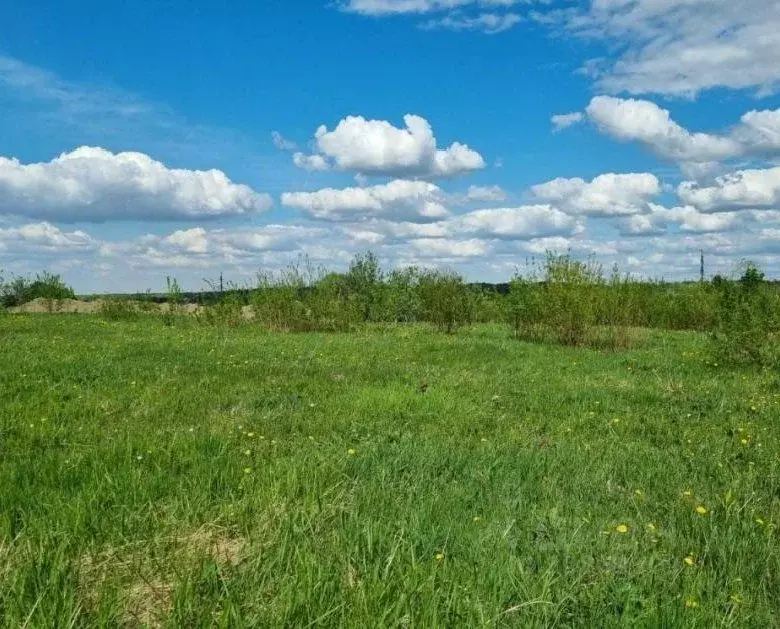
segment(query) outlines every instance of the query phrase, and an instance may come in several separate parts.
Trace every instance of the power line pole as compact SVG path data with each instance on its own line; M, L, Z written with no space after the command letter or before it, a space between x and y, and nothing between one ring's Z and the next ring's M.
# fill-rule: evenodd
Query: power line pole
M704 258L703 249L699 251L701 256L700 259L700 279L701 283L704 283L705 267L704 262Z

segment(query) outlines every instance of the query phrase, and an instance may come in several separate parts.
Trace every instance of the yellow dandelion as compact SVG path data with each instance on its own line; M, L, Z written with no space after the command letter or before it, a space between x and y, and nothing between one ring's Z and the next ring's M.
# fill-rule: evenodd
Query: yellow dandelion
M696 564L696 560L694 556L693 555L689 555L684 558L684 563L688 566L693 566Z
M251 454L251 450L247 450L243 453L247 456L250 456Z
M253 432L248 432L247 435L248 438L253 438L255 435L255 433Z
M698 601L695 600L695 599L689 598L685 600L685 607L688 608L694 609L698 607L699 605Z
M689 497L692 495L692 491L690 490L686 490L682 492L683 497L684 496Z
M615 531L621 534L625 534L628 533L629 529L627 525L623 524L620 524L616 526Z
M700 515L705 515L708 513L708 509L704 506L702 505L698 505L695 509L696 513Z
M742 445L746 445L748 444L748 440L744 438L740 440Z
M356 454L356 450L350 448L347 452L348 456L355 456Z
M250 474L252 470L250 469L252 468L244 468L243 472L245 473L243 474Z
M435 557L436 561L441 561L443 560L445 556L443 553L439 552L440 553L436 553L434 557Z

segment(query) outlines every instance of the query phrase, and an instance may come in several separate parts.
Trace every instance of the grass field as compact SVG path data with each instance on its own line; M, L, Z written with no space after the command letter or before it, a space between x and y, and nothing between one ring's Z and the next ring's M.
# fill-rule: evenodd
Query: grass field
M520 343L501 327L477 327L449 337L419 326L376 328L352 334L270 334L250 325L225 330L188 321L168 328L155 318L108 324L93 316L0 316L0 626L7 627L163 626L208 627L700 626L777 627L780 607L780 379L769 371L724 369L709 362L704 334L647 332L641 348L615 353Z

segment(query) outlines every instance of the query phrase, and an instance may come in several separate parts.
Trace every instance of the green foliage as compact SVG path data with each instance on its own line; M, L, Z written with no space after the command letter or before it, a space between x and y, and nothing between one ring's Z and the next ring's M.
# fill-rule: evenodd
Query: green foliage
M233 327L240 325L246 321L244 310L245 303L239 291L229 289L219 300L216 304L209 305L204 307L199 311L198 316L201 322L210 325Z
M763 273L752 263L748 263L745 271L738 282L720 282L718 286L717 325L712 335L712 348L715 360L728 364L751 364L770 367L780 365L780 293L765 282Z
M18 276L8 281L3 281L0 277L0 304L6 308L10 307L19 306L39 298L49 300L75 299L76 295L73 290L62 280L61 276L45 271L41 274L37 274L33 280L28 277Z
M107 321L135 321L141 314L138 303L126 298L110 298L102 300L98 312L100 317Z
M474 304L473 294L469 288L464 282L462 276L453 271L425 270L420 273L418 285L424 320L434 325L438 330L451 334L457 331L460 327L472 323Z

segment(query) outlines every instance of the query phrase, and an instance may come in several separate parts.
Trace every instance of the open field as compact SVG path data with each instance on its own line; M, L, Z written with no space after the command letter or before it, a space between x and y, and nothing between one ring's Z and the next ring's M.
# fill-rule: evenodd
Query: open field
M156 317L108 323L94 316L0 316L0 625L11 627L152 626L398 626L421 627L486 626L777 626L780 607L780 378L770 370L728 369L710 364L705 334L649 331L640 347L620 353L516 342L504 326L478 326L450 337L420 325L373 327L349 334L273 334L253 326L203 327L190 319L168 328Z

